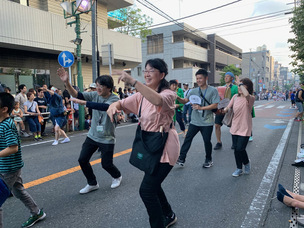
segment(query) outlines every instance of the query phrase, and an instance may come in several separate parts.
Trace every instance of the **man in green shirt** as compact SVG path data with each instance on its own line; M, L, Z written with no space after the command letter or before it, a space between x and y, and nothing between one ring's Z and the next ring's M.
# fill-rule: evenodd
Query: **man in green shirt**
M228 98L231 99L234 95L238 93L238 86L233 84L235 77L233 73L231 72L226 72L225 75L225 79L226 87L225 91L224 98ZM220 114L216 114L215 119L215 130L217 141L217 143L213 150L216 150L221 149L222 145L221 138L221 131L222 121L225 115L226 114L222 113Z
M177 121L179 123L181 131L183 132L183 134L184 138L186 134L185 131L185 126L182 118L183 112L183 107L184 105L176 99L175 104L175 114L173 118L174 124L175 126L175 121ZM184 93L182 89L180 88L178 88L178 84L177 80L170 80L169 82L171 90L176 92L178 97L183 98L184 98Z

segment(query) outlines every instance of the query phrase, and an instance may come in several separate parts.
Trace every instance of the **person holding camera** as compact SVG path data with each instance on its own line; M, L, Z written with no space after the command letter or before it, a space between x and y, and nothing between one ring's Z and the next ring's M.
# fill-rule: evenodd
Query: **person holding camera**
M208 168L213 165L212 158L212 147L211 138L213 130L214 120L214 115L212 111L214 109L216 109L220 99L217 89L213 87L208 85L208 72L204 69L199 69L196 73L196 80L198 87L191 90L188 94L186 98L177 97L177 100L182 103L185 104L190 101L192 105L193 110L191 116L191 120L186 137L180 151L180 155L177 162L180 166L184 166L184 165L188 151L189 150L193 139L200 130L204 141L206 155L205 157L205 161L203 164L203 168ZM191 96L198 98L196 102L192 101Z
M224 110L225 114L231 108L233 108L233 115L232 122L230 130L232 137L234 148L235 159L237 167L235 171L232 175L233 177L237 177L243 174L250 174L251 167L249 159L246 151L246 147L248 143L252 130L252 109L255 99L253 95L253 85L252 81L248 78L244 78L240 80L238 76L236 78L236 83L238 86L238 94L234 95L227 107ZM243 164L244 166L244 173L243 170Z

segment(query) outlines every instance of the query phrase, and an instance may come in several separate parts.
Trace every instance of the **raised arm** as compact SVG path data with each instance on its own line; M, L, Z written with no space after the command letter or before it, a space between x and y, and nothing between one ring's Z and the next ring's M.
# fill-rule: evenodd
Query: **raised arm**
M64 81L64 83L66 87L66 88L71 96L76 97L77 97L78 93L72 86L69 81L69 76L67 71L62 67L57 70L57 74L60 78L63 83Z
M187 98L182 98L178 96L177 95L177 99L180 103L185 104L189 102L189 99Z
M136 88L136 90L142 94L149 102L156 106L162 106L163 103L162 96L154 90L148 87L142 83L138 81L133 78L127 73L123 71L116 71L115 69L114 73L120 76L118 80L118 84L121 81L131 85Z

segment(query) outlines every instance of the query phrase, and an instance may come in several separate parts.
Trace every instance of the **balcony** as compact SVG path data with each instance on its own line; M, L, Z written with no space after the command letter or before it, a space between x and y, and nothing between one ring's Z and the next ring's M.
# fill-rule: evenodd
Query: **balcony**
M176 42L174 43L173 43L169 46L171 51L172 51L172 58L185 58L195 60L202 62L208 62L208 54L207 56L208 50L202 47L192 44L185 42Z

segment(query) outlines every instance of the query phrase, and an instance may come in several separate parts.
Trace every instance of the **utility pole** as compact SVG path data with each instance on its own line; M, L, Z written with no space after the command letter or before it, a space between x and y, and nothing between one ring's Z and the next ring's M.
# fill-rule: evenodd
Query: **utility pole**
M97 0L96 3L92 5L92 12L91 16L92 26L92 82L96 82L95 81L97 77L97 64L96 47L96 31L97 33L96 24L96 16Z
M250 55L249 68L249 79L251 79L251 47L250 49Z
M82 72L81 53L81 43L77 43L76 55L77 57L77 78L78 86L80 90L80 92L83 92L83 79ZM79 130L83 130L84 128L84 119L85 121L84 114L84 107L83 105L79 105ZM76 30L75 28L76 33L76 37L79 39L81 39L80 24L80 15L78 14L77 13L75 17L76 19Z

